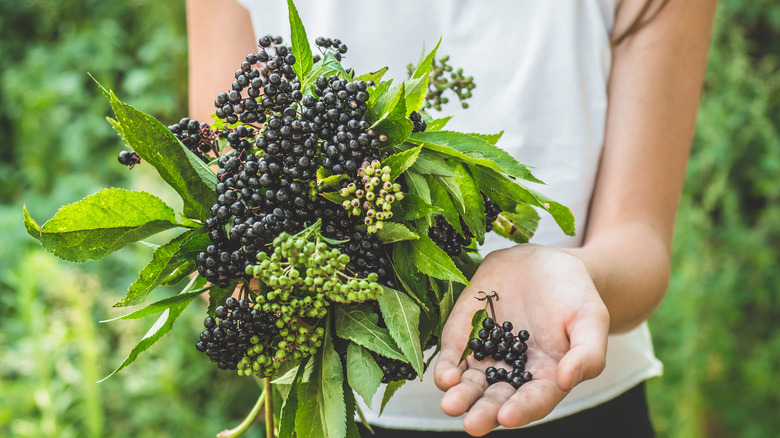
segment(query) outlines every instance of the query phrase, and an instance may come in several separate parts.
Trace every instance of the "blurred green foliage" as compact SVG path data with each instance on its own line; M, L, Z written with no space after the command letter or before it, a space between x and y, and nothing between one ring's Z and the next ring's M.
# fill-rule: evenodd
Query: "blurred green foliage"
M137 244L99 262L76 265L63 262L41 251L39 245L27 235L20 221L23 201L37 220L49 219L59 207L109 186L143 189L156 182L156 177L141 165L130 171L115 160L123 145L105 119L111 108L87 72L127 101L169 123L186 115L187 59L184 1L27 0L23 1L0 0L0 227L3 231L0 259L0 437L171 437L211 435L240 422L261 391L253 382L219 370L193 348L206 307L193 305L178 319L176 332L162 340L133 367L102 383L95 383L117 367L154 321L145 320L103 324L97 322L127 312L111 308L151 256L151 249ZM258 427L248 436L263 436ZM158 291L158 298L176 290ZM160 185L148 189L159 193Z
M653 417L660 437L732 437L759 438L776 436L780 426L780 375L777 371L780 364L780 234L780 1L749 2L737 0L720 0L703 98L676 229L673 259L673 275L667 297L650 321L658 357L665 363L665 376L652 382L649 387Z
M42 252L22 227L21 205L24 201L38 221L51 217L57 207L109 186L144 188L154 176L141 166L130 172L115 163L122 145L104 119L110 108L86 72L117 92L121 98L169 123L185 114L187 70L184 2L71 0L0 2L0 219L3 236L0 257L0 436L18 437L183 436L211 435L238 422L260 392L250 382L219 371L193 349L202 316L195 305L177 321L177 330L146 353L131 368L100 384L94 383L114 369L148 328L149 321L96 322L121 313L111 308L152 252L141 245L122 251L98 263L71 265ZM780 360L780 216L780 1L721 0L697 132L676 229L673 276L667 298L651 320L657 354L665 362L665 376L649 383L650 403L659 437L771 437L780 429L780 373L776 373Z

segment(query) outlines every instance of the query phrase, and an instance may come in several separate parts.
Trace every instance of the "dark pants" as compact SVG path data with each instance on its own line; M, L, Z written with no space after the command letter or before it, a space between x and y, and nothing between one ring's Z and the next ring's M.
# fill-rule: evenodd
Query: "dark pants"
M486 436L500 438L653 438L655 434L649 416L644 386L642 383L614 399L605 403L563 418L536 426L519 429L494 431ZM375 436L359 424L361 438L466 438L471 437L464 432L440 432L388 429L373 427Z

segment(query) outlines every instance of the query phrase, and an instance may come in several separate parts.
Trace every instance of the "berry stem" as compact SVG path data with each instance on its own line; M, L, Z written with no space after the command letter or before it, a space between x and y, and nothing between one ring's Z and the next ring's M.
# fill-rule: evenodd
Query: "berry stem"
M216 436L219 438L231 438L240 436L250 427L258 415L265 402L267 392L265 388L264 388L252 409L242 422L239 425L232 429L222 431ZM272 435L266 435L270 437Z
M267 376L264 380L265 410L265 422L266 432L265 436L268 438L275 438L274 428L273 407L273 391L271 385L271 379Z

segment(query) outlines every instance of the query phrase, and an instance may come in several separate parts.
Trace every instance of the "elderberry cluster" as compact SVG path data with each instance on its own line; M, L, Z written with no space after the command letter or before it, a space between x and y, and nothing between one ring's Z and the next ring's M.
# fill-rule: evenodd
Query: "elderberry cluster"
M341 40L328 38L320 36L315 39L315 44L319 47L324 51L330 51L338 61L341 61L342 55L347 53L348 49L347 45L341 42ZM313 62L317 62L321 59L320 56L315 54L314 57Z
M384 245L379 241L375 234L361 231L354 231L347 242L341 243L339 247L343 253L349 256L350 260L346 267L351 271L367 279L372 274L376 273L378 282L392 288L396 287L391 264Z
M218 306L215 310L215 315L217 319L210 317L205 318L204 325L206 329L200 335L200 339L196 345L197 350L205 353L212 361L217 363L220 369L237 369L238 363L252 347L268 341L279 332L276 325L277 319L273 314L263 312L246 300L228 297L223 305Z
M409 114L409 118L413 123L413 128L412 132L424 132L427 128L427 122L423 121L420 113L414 111Z
M333 174L346 174L355 177L360 164L364 161L379 159L379 150L381 146L380 136L374 129L369 129L370 125L366 114L369 97L367 90L371 84L361 80L350 82L333 75L318 77L315 84L315 92L318 97L306 96L301 102L305 108L302 117L317 126L317 135L321 142L321 149L325 155L322 164L325 169L331 170Z
M246 354L237 364L238 374L247 376L254 374L263 377L270 377L278 371L282 363L288 360L297 361L314 354L322 345L322 338L325 333L324 328L320 327L313 328L301 325L281 328L277 337L266 343L255 344L247 350Z
M216 131L210 129L209 125L205 123L200 123L196 120L184 117L177 123L167 127L173 133L175 137L204 162L208 163L210 160L206 154L212 151L217 155L218 149L216 137L217 137Z
M393 218L392 205L396 200L402 200L404 195L400 184L391 182L391 168L387 166L382 167L378 159L370 163L364 162L358 170L358 179L348 184L339 191L340 196L347 198L341 205L352 216L363 217L363 223L367 225L367 231L372 234L383 228L384 220Z
M526 352L528 348L526 342L530 336L526 330L520 330L515 336L512 332L513 326L511 322L506 321L499 327L492 317L486 317L482 322L482 328L478 333L478 337L469 340L468 346L473 352L473 356L476 360L481 361L489 357L497 361L503 361L507 364L512 366L512 371L499 367L487 367L486 372L486 377L489 384L504 382L510 383L513 387L518 388L533 378L532 374L525 369L527 358Z
M383 373L383 377L381 378L381 382L386 384L393 381L408 380L414 380L418 376L411 363L405 362L400 360L387 358L378 354L374 354L374 359L380 367Z
M462 218L460 218L460 223L463 234L458 233L456 229L441 216L436 216L436 226L429 229L429 237L443 250L452 257L457 257L461 252L464 246L468 246L474 236L468 228ZM485 206L486 232L492 231L493 224L502 210L483 194L483 201Z

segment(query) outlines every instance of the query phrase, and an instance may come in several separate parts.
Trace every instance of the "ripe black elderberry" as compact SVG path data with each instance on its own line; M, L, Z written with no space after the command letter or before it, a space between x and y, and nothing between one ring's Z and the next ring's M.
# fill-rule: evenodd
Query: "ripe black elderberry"
M218 151L217 142L217 135L215 131L210 129L209 125L205 123L200 123L196 120L185 117L176 124L167 127L174 135L179 140L198 157L207 163L211 160L206 154L213 151L216 155Z
M141 162L141 159L136 152L132 151L121 151L118 156L118 160L120 164L122 164L131 168L135 165Z
M249 348L255 345L263 343L278 333L275 314L265 313L246 300L238 300L232 297L228 297L223 305L219 306L215 309L215 315L217 319L210 317L205 318L204 323L205 330L200 334L199 340L196 344L197 350L206 354L212 361L217 363L220 369L236 369L239 362L246 354Z
M383 373L381 383L389 383L392 381L409 380L413 380L418 377L416 372L410 363L395 359L391 359L374 353L374 359L380 367Z
M443 250L452 257L458 256L464 247L470 244L471 240L474 236L468 228L462 218L460 218L460 225L464 235L459 234L455 228L451 225L441 216L436 216L436 225L429 230L429 237ZM493 224L502 210L483 194L483 201L485 206L486 232L492 231Z
M489 384L500 382L510 383L513 387L518 388L532 379L532 374L525 370L527 359L526 352L528 348L526 342L531 335L525 330L520 330L516 337L512 332L513 326L511 322L505 321L500 326L495 323L494 319L488 316L482 322L483 329L479 331L478 337L469 340L468 346L473 352L474 358L479 361L483 360L489 357L497 361L503 361L508 365L512 366L512 371L508 372L503 368L487 367L486 372L486 377Z

